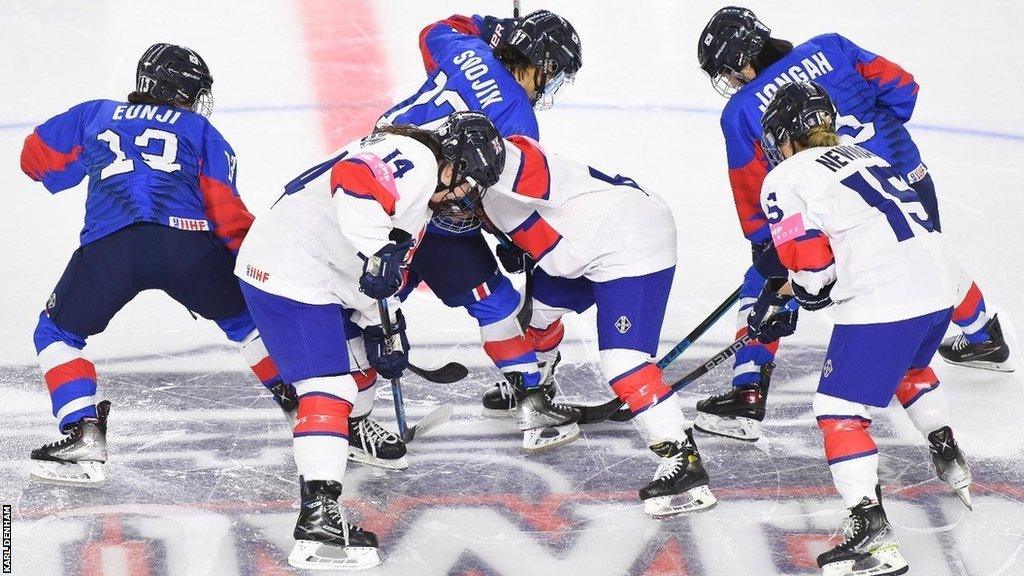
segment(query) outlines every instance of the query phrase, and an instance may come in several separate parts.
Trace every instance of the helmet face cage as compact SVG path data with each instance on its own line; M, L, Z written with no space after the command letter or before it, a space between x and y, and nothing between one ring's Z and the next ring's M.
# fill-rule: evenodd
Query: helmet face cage
M787 141L805 139L815 127L826 126L835 131L836 109L827 92L818 84L811 82L798 82L784 85L779 89L765 111L761 121L763 132L761 144L771 168L784 161L780 146Z
M473 229L480 226L479 214L486 189L497 182L504 166L505 155L504 142L491 122L482 114L475 112L460 112L450 116L447 122L437 129L437 135L442 147L443 160L451 167L451 179L447 186L448 191L434 207L433 223L443 230L456 233ZM464 193L458 189L467 183L470 189Z

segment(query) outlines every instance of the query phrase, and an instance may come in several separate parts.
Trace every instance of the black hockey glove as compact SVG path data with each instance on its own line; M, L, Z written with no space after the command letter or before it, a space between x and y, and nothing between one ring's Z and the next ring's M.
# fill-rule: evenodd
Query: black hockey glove
M755 268L764 278L779 277L784 277L788 276L789 271L780 261L776 248L773 241L770 239L763 242L751 244L752 261Z
M409 344L406 333L406 325L401 310L395 312L395 319L391 324L393 336L390 342L384 333L382 326L378 325L369 326L363 329L364 344L369 364L384 378L389 380L400 378L408 365L407 352L409 348Z
M505 244L500 242L495 249L496 253L504 269L510 273L523 273L528 267L532 266L532 259L530 255L518 246L513 243Z
M499 18L487 16L484 19L484 24L480 33L480 38L487 43L492 50L501 45L506 44L513 34L516 28L516 22L514 18Z
M791 304L792 299L788 296L780 295L777 291L786 283L786 278L770 277L766 282L757 300L748 314L747 323L749 336L764 344L770 344L782 338L793 334L796 330L798 318L798 308ZM778 308L777 312L769 315L774 308Z
M809 311L816 311L827 307L833 304L830 293L834 285L834 281L822 287L820 292L816 294L812 294L795 282L791 282L794 296L800 306Z
M364 261L363 273L359 280L360 291L376 300L387 298L397 293L402 284L405 257L412 244L411 239L400 242L390 242L378 250L376 254Z

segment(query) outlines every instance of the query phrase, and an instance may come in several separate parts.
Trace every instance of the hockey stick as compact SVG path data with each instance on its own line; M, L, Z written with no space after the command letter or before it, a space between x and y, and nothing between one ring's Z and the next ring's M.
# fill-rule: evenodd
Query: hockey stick
M411 427L407 425L404 402L400 378L394 378L390 380L398 429L400 436L405 443L411 442L418 433L422 434L446 422L451 416L453 409L452 405L442 405L430 412L419 422ZM387 347L389 352L393 349L393 328L391 324L387 303L385 299L379 299L378 304L378 309L381 320L381 326L388 343Z
M623 422L631 420L635 417L635 413L624 407L626 403L617 398L596 406L574 406L580 409L582 414L579 423L585 424L598 423L608 420ZM747 333L741 337L700 366L682 378L671 385L672 392L677 393L681 390L713 369L731 358L752 339ZM784 313L779 311L776 315Z
M445 365L436 369L427 369L416 366L410 363L408 367L411 372L429 382L439 384L449 384L457 382L467 377L469 372L465 365L455 362L450 362Z

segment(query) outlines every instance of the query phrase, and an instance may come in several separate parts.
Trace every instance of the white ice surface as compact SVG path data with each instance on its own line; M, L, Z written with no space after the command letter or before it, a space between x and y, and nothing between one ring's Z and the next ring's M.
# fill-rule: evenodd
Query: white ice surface
M102 393L116 401L111 430L113 458L107 487L88 493L29 485L25 461L29 450L56 437L30 339L36 318L78 241L85 186L52 197L18 170L20 144L34 125L82 100L121 97L132 87L137 56L153 41L177 42L196 48L214 69L217 110L212 118L239 154L239 189L257 217L276 197L281 184L321 157L327 149L319 112L348 104L319 97L298 2L64 2L0 0L0 324L0 502L14 505L14 574L284 574L297 493L287 430L214 324L195 320L161 293L145 293L127 306L88 348L100 372ZM508 424L480 419L474 405L491 378L468 316L449 311L428 293L416 293L407 308L420 362L432 366L454 358L480 368L471 381L440 388L411 378L406 392L414 420L439 400L457 404L454 422L411 448L411 470L393 475L352 465L345 493L356 513L382 535L383 574L813 574L807 563L841 519L808 403L830 325L823 315L804 314L799 335L787 341L780 357L765 439L751 446L698 437L721 502L717 510L691 519L656 522L644 518L634 494L655 467L636 428L609 426L588 429L581 440L549 456L524 458ZM735 287L749 261L729 192L718 114L724 103L695 65L696 36L719 3L576 1L543 4L573 20L583 40L585 68L539 121L546 147L632 177L670 201L679 224L679 264L662 341L666 350ZM922 87L911 129L936 182L945 231L1000 318L1015 352L1024 309L1024 259L1015 235L1024 206L1021 183L1024 172L1024 80L1018 60L1024 41L1015 30L1024 8L1015 2L826 2L748 2L777 35L798 42L822 32L837 31L911 70ZM954 425L983 485L969 514L935 482L922 443L898 409L879 410L876 428L893 520L915 574L1022 576L1024 568L1024 370L1010 375L960 369L937 362L935 367L952 401ZM510 13L510 2L337 2L342 11L372 8L392 101L423 81L416 36L423 25L453 13ZM592 312L570 323L565 390L576 398L605 398L607 388L598 382ZM732 319L721 321L680 363L690 367L732 339ZM683 394L687 406L726 385L724 369ZM340 52L352 31L338 21ZM360 62L350 62L349 81L360 82ZM376 413L391 412L384 389ZM305 11L331 4L309 0Z

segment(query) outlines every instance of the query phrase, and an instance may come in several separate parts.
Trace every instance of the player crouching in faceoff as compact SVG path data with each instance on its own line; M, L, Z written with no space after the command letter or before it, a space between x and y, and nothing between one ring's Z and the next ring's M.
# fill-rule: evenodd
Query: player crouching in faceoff
M293 450L300 478L302 505L294 533L297 542L288 559L292 566L310 569L359 569L378 565L377 536L348 523L338 505L351 433L350 415L370 413L376 372L387 379L398 378L408 363L404 321L395 301L390 303L392 332L401 340L401 349L393 349L381 324L377 301L394 297L405 281L406 267L432 214L471 211L486 187L496 181L504 161L504 142L485 115L461 111L433 132L413 127L386 127L339 150L332 158L308 170L285 187L285 192L268 214L256 221L240 252L236 273L243 280L242 290L284 381L296 388L299 404L293 431ZM393 452L406 453L400 439L389 433Z
M814 83L792 83L782 86L763 114L763 146L772 168L764 181L761 200L781 262L789 271L790 286L800 306L809 311L829 307L835 322L813 406L836 487L851 512L843 543L817 557L826 576L882 576L905 573L909 568L879 500L877 448L871 436L868 406L885 407L895 394L916 428L927 438L937 473L970 506L971 473L953 437L944 392L929 365L951 320L956 262L949 257L939 233L932 226L915 193L886 161L857 145L840 145L835 129L836 111L824 88ZM762 323L768 307L782 303L767 285L751 315L749 328L763 342L770 342L795 331L797 311Z
M89 177L82 239L42 312L33 338L61 432L67 437L32 451L32 476L47 482L93 486L105 481L107 400L96 404L96 369L83 353L87 337L101 333L116 313L143 290L158 288L196 314L215 321L231 341L237 342L248 364L282 407L294 409L294 394L280 380L248 312L233 271L236 252L253 219L235 189L237 161L231 146L206 118L212 111L212 76L204 61L193 49L167 44L154 44L138 62L136 90L125 101L95 100L80 104L38 126L25 142L21 157L22 170L54 194L73 187Z
M554 360L564 333L561 317L569 311L580 313L596 304L599 347L603 374L616 394L637 414L649 436L649 447L662 459L654 480L639 492L647 513L659 517L708 508L717 502L708 487L708 478L680 403L651 357L656 353L676 263L676 227L671 211L661 198L646 191L629 178L607 175L594 168L545 152L536 141L516 135L506 140L508 158L499 181L489 189L482 202L485 224L509 238L535 261L532 318L526 335L542 362ZM578 437L578 409L553 403L539 383L528 384L516 381L517 421L524 434L523 448L529 452L568 442Z

